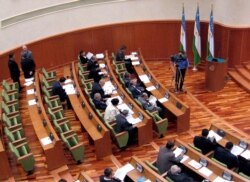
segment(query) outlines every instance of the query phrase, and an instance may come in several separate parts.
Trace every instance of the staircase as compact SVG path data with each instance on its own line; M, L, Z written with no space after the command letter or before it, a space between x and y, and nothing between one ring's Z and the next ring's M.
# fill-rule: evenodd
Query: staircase
M243 64L239 66L235 66L235 69L228 71L228 73L234 81L244 88L247 92L250 92L250 64L248 61L247 63L243 63Z

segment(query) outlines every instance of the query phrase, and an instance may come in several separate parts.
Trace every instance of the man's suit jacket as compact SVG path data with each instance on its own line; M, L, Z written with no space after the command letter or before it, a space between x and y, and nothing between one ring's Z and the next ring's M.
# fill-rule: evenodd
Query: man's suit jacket
M118 50L118 52L116 54L116 61L124 61L125 60L125 56L123 51L122 50Z
M62 102L66 100L68 96L67 95L65 91L60 84L60 83L61 82L58 81L54 82L54 83L52 87L52 94L54 95L58 95L60 99L61 102L62 100Z
M194 180L190 177L184 173L173 174L170 172L168 172L167 176L175 182L193 182Z
M216 145L217 145L216 142L211 142L210 139L200 136L195 136L193 142L195 147L199 148L200 150L201 148L202 154L206 154L211 151L215 149Z
M143 97L139 96L138 99L139 101L142 105L144 109L150 111L154 111L155 109L155 108L150 102L145 100Z
M250 162L249 158L248 160L241 156L239 156L239 160L240 164L239 168L239 172L241 172L249 176L250 176Z
M101 76L99 73L100 71L98 68L94 67L93 66L89 73L88 78L91 79L93 78L95 82L99 82L102 77Z
M141 87L131 85L130 84L129 89L131 92L134 98L137 98L142 94Z
M9 59L8 64L9 69L10 73L12 79L15 80L19 79L20 75L20 71L17 64L14 60L15 59Z
M87 57L85 56L80 55L79 57L81 64L86 64L88 61Z
M230 152L230 151L226 149L221 147L217 147L215 150L214 154L214 158L223 163L226 164L229 169L231 169L235 167L238 167L239 166L239 162L237 157Z
M107 105L104 101L100 100L93 99L93 103L95 104L96 109L105 110L107 107Z
M21 67L24 73L24 77L26 78L30 78L33 77L35 70L35 64L33 60L32 59L24 58L26 59L22 59L21 62ZM31 72L33 73L30 73Z
M101 86L98 82L93 82L91 96L93 98L95 93L100 93L103 99L105 96L105 95L104 91Z
M181 159L181 157L176 158L175 155L172 150L168 150L164 145L163 147L161 147L159 152L158 155L156 163L156 165L160 172L162 174L170 169L172 165L179 163Z
M116 115L116 128L117 132L129 131L133 129L132 125L133 127L133 125L128 122L126 118L123 114L120 114Z
M121 180L117 178L113 178L109 179L105 178L103 174L101 177L100 175L99 181L102 182L121 182Z

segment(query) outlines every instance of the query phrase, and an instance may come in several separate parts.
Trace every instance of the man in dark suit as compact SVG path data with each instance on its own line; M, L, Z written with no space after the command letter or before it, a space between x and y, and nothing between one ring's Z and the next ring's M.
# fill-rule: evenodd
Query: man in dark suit
M183 158L183 154L177 157L176 158L174 152L173 154L174 142L170 141L168 141L166 145L161 147L157 158L156 165L160 172L162 174L166 172L170 169L172 165L179 163L182 158Z
M219 147L216 148L214 154L213 158L214 157L217 160L227 165L228 168L230 169L239 167L239 162L237 157L231 153L231 151L233 147L233 143L231 142L227 142L225 148Z
M201 136L195 136L193 142L195 147L199 148L202 152L203 155L204 153L204 155L213 150L216 148L217 144L214 138L207 138L209 133L209 130L207 129L203 129L201 133Z
M102 87L104 86L105 82L105 81L106 80L102 79L98 82L93 82L92 89L92 91L90 95L91 95L91 98L94 98L94 94L96 93L100 93L103 99L104 98L108 98L111 96L107 94L106 96L105 93Z
M65 102L66 100L68 108L69 109L73 108L72 107L71 103L68 96L62 86L63 86L65 81L66 81L65 77L61 77L59 80L59 81L54 82L52 88L52 94L54 95L58 95L60 99L61 102Z
M136 139L137 129L138 128L134 127L131 123L130 124L126 118L129 112L128 110L124 110L114 117L116 118L116 131L119 132L127 131L129 134L129 144L134 143L135 139Z
M88 60L86 56L86 54L82 49L79 53L78 58L81 63L81 64L85 64L89 61Z
M144 88L137 85L137 79L132 79L134 80L131 80L130 84L129 89L131 92L134 98L137 98L142 95L142 94L145 89Z
M101 70L100 70L98 62L97 61L95 62L94 63L91 68L89 73L88 78L91 79L93 78L95 82L99 82L102 77L101 74Z
M104 110L104 112L107 107L107 104L105 102L102 98L100 93L95 93L94 96L93 102L95 105L96 109Z
M239 172L241 172L248 176L250 176L250 159L247 159L241 156L238 157L239 159L240 164L239 168Z
M124 45L123 44L117 52L116 55L116 61L121 62L121 61L125 63L126 68L129 73L134 73L134 69L131 62L131 59L125 59L125 52L127 47Z
M100 176L100 177L99 181L102 182L121 182L121 180L117 178L116 179L113 175L113 170L110 168L106 168L104 171L104 175Z
M170 170L167 174L168 177L175 182L193 182L194 180L186 174L181 172L181 168L179 166L175 165L174 165L172 166L171 166Z
M22 89L20 81L20 71L17 63L15 62L15 58L13 53L10 53L9 56L8 65L10 73L11 79L14 81L12 82L17 82L19 86L19 91L20 93Z

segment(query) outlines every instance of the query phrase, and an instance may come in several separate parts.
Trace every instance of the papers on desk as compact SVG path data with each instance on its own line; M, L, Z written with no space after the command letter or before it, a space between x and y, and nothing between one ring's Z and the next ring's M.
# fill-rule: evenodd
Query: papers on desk
M127 173L133 170L134 168L132 165L128 163L129 164L127 164L122 167L117 169L114 175L115 177L123 181Z
M34 83L33 82L33 81L27 81L29 82L25 82L24 84L25 86L29 86Z
M210 130L208 136L208 138L213 137L215 138L216 142L218 142L223 138L220 136L212 130Z
M143 75L139 75L140 80L144 83L149 83L150 81L147 75L145 74Z
M97 73L99 74L97 75L102 75L107 74L107 71L102 71Z
M246 159L250 159L250 150L247 150L245 151L240 155Z
M129 115L130 113L131 115L135 113L130 109L126 103L124 103L119 105L118 104L117 108L122 111L124 110L128 110L129 111Z
M86 56L88 60L89 59L90 60L94 54L90 52L88 52Z
M138 60L139 58L134 54L132 55L127 55L126 54L125 59L131 59L133 61L134 60Z
M110 104L112 99L117 98L119 101L118 105L119 105L123 103L123 101L120 96L117 96L109 98L106 100L106 104L109 105Z
M25 82L31 82L32 81L33 83L34 77L32 77L30 78L25 79Z
M132 65L140 65L140 62L138 61L132 61Z
M203 167L199 169L199 172L204 175L204 176L209 177L213 172L206 167Z
M193 167L193 168L197 170L198 169L202 167L202 165L198 162L194 160L192 160L188 162L189 165Z
M27 90L27 95L30 95L34 94L34 89L31 89Z
M64 85L63 88L64 89L65 89L67 95L77 94L76 93L75 89L73 85L74 84L66 84L68 85Z
M99 68L105 68L106 65L104 63L100 63L99 66Z
M103 59L104 58L104 54L102 53L98 53L100 54L96 54L96 58L99 59Z
M156 105L157 98L152 95L150 95L149 100L149 101L153 106L157 106Z
M184 163L188 158L189 160L189 156L185 155L183 155L183 157L181 161L180 162L180 163Z
M146 90L149 91L155 90L157 88L154 86L149 86L151 87L147 87Z
M34 105L36 105L36 100L34 99L30 100L29 99L28 104L29 106Z
M131 115L129 114L126 118L129 123L134 125L141 122L142 121L139 117L135 118Z
M106 81L103 87L102 87L104 91L105 94L112 94L113 91L116 90L111 81L107 81L107 83Z
M131 52L132 53L130 54L135 56L139 53L135 52Z
M231 153L235 155L236 156L240 155L240 154L245 150L237 145L234 145L231 151Z
M226 180L219 176L214 180L212 181L215 182L233 182L231 181Z
M164 97L157 100L161 103L163 103L168 101L168 99Z
M52 143L51 139L49 138L51 137L45 137L41 139L41 142L44 146Z
M67 83L71 83L73 81L70 79L66 79L64 83L67 84Z
M182 149L178 147L172 152L176 155L174 156L177 157L184 152L183 149Z

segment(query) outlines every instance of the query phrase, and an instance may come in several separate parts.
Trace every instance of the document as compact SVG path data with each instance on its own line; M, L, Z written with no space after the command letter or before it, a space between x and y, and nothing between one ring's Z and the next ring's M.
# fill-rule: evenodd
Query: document
M250 150L247 150L245 151L240 155L246 159L250 159Z
M156 105L157 98L152 95L150 95L149 100L149 101L153 106L157 106Z
M164 97L157 100L161 103L163 103L168 101L168 99Z
M90 52L88 52L86 56L88 60L89 59L90 60L94 54Z
M34 77L32 77L30 78L25 79L25 82L31 82L32 81L33 83Z
M237 145L234 145L231 151L231 153L235 155L236 156L240 155L240 154L245 150Z
M149 86L151 87L147 87L146 90L149 91L156 90L156 87L154 86Z
M147 75L145 74L143 75L139 75L140 80L144 83L149 83L150 81Z
M140 65L140 62L138 61L132 61L132 65Z
M31 89L27 90L27 95L30 95L34 94L34 89Z
M24 84L25 86L29 86L34 83L33 82L33 81L27 81L29 82L25 82Z
M183 157L181 161L180 162L180 163L184 163L188 158L189 160L189 156L185 155L183 155Z
M75 89L73 85L74 84L66 84L68 85L64 85L63 88L64 89L65 89L67 95L77 94L76 93Z
M233 182L231 181L226 180L219 176L212 182Z
M115 177L123 181L127 173L133 170L134 168L132 165L128 163L129 164L127 164L122 167L117 169L114 175Z
M213 137L215 138L216 142L218 142L223 138L220 136L212 130L210 130L208 136L208 138Z
M41 142L44 146L52 143L51 139L49 138L51 137L45 137L41 139Z
M131 52L132 53L130 54L135 56L139 53L135 52Z
M209 177L213 172L206 167L203 167L199 169L199 172L204 175L204 176Z
M30 100L29 99L28 104L29 106L34 105L36 105L36 100L34 99Z
M183 153L183 149L182 149L178 147L172 152L176 155L174 156L177 157L181 154Z
M194 160L192 160L188 162L189 165L193 167L193 168L197 170L198 169L202 167L202 165L198 162Z
M131 115L135 113L129 108L129 106L125 103L118 105L117 108L122 111L124 110L128 110L129 111L129 115L130 113Z
M96 58L99 59L103 59L104 58L104 54L102 53L98 53L100 54L96 54Z
M116 90L111 81L107 81L107 83L106 81L103 87L102 87L104 91L105 94L112 94L113 91Z
M71 83L72 81L72 79L66 79L64 83L67 84L67 83Z
M132 61L137 60L139 60L139 58L135 56L134 56L130 58Z
M99 66L99 68L105 68L106 65L104 63L100 63Z
M109 98L106 100L106 104L109 105L110 104L112 99L117 98L119 101L118 105L119 105L123 103L123 101L120 96L117 96Z
M139 117L135 118L134 119L133 115L129 114L126 118L127 119L129 123L134 125L141 122L142 121Z

